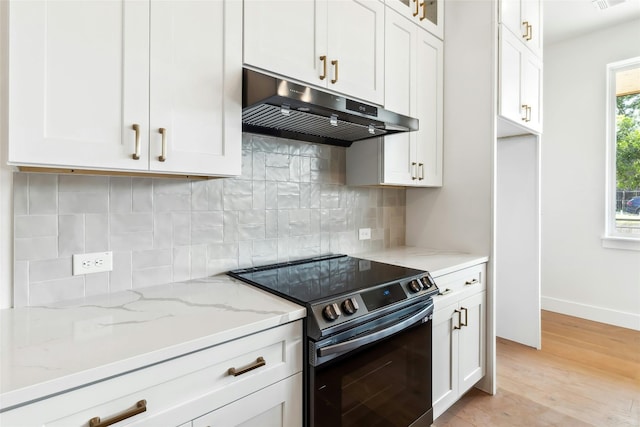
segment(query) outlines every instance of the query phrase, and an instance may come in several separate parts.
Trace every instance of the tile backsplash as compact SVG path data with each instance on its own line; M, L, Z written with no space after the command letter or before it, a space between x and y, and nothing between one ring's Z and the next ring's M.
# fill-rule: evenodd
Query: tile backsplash
M14 303L15 307L40 305L62 300L203 277L236 268L284 261L328 253L355 253L405 244L405 189L349 187L345 185L345 149L248 134L243 135L243 174L236 178L200 180L14 173ZM113 271L109 272L72 276L72 254L113 250ZM372 240L358 241L358 228L372 228Z

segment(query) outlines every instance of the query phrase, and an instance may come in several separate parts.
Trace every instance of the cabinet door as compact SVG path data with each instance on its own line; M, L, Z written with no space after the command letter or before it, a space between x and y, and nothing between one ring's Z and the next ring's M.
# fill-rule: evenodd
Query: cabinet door
M327 20L328 72L329 88L361 99L379 104L384 104L384 16L385 8L383 4L377 0L329 0L327 4Z
M541 0L501 0L499 5L500 11L500 22L506 26L513 34L537 56L542 57L542 4Z
M457 367L458 347L458 331L453 328L461 325L458 324L458 318L455 312L458 304L452 304L434 312L432 329L432 355L433 359L432 372L432 399L434 414L434 419L440 415L458 399L458 371Z
M386 0L386 4L407 18L418 24L431 33L441 39L443 39L444 29L444 9L441 1L433 0Z
M501 26L500 31L499 66L499 114L504 117L520 125L525 126L526 112L521 101L521 79L522 81L521 69L523 50L521 43L511 32Z
M285 427L302 425L302 373L297 374L238 400L199 418L193 420L193 427L212 427L216 426L235 427Z
M416 66L417 26L391 10L386 13L385 38L385 107L391 111L410 116L415 114L416 106L416 97L414 92L416 87ZM385 184L412 185L415 177L415 169L411 164L415 155L415 132L408 132L384 137L382 165L383 172L382 179ZM422 128L422 120L419 124Z
M542 128L542 93L541 89L542 81L542 65L540 60L530 51L509 31L501 26L500 31L499 74L499 114L519 125L535 132L540 132Z
M151 3L150 90L150 170L176 173L193 174L237 175L241 169L241 114L242 60L241 56L242 34L242 3L232 0L183 2L167 1Z
M416 153L418 186L442 186L443 136L443 42L424 30L419 30L416 56L417 62L417 79L415 93L417 100L415 113L419 121L419 130L412 133L416 141Z
M134 123L140 126L140 141L146 141L148 124L148 58L149 2L110 1L106 2L42 1L12 1L9 6L9 143L8 161L15 164L59 166L90 168L148 169L146 147L142 143L140 160L134 160L135 133L132 127Z
M323 72L320 56L327 55L326 42L326 34L323 39L318 37L318 26L326 26L326 0L244 0L244 63L288 77L312 84L325 86L328 79L320 80Z
M510 31L519 36L524 36L526 33L526 29L522 24L521 18L522 14L522 0L501 0L499 3L499 9L500 23L507 27Z
M522 58L522 104L529 108L526 126L538 132L542 132L542 65L540 60L534 55L526 51Z
M459 348L459 393L462 394L470 388L485 375L485 342L486 320L486 311L485 307L486 293L484 291L460 301L459 308L462 312L461 317L463 326L458 330Z
M521 22L523 25L523 29L526 29L525 36L522 38L528 48L538 57L542 57L543 40L542 17L542 0L522 0L521 9ZM528 25L528 29L524 28Z

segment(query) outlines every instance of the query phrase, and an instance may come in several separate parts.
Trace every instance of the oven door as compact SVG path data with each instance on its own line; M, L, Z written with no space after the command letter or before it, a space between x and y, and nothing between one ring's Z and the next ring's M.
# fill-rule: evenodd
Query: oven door
M377 321L377 326L370 332L358 334L350 339L323 346L322 342L315 344L315 352L318 357L316 366L309 366L309 425L313 427L414 427L431 426L433 419L432 409L431 350L432 326L431 316L433 307L430 301L419 307L409 308L409 314L398 312ZM334 356L330 361L321 361Z

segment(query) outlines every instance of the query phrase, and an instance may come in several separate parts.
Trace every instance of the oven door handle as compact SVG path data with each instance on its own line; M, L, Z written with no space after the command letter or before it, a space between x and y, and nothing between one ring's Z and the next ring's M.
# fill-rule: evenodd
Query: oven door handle
M318 356L322 357L346 352L371 343L383 339L403 330L419 322L424 322L424 319L431 315L433 310L433 303L429 303L425 308L397 323L385 328L366 335L343 342L328 346L318 349Z

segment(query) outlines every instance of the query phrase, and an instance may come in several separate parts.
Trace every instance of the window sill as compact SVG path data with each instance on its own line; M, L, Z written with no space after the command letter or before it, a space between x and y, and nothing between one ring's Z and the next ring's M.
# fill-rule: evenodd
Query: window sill
M640 238L634 238L614 236L603 236L602 239L602 246L605 248L616 249L629 250L640 251Z

